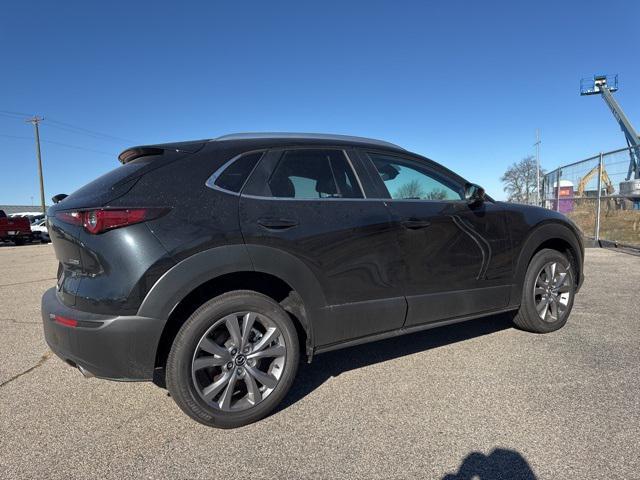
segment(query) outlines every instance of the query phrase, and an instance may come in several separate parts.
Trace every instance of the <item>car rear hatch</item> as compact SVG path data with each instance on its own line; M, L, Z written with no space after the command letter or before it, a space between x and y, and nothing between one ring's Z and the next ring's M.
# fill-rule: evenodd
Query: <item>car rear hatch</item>
M89 235L84 228L81 212L106 207L112 202L128 193L143 175L197 151L205 145L202 141L185 143L157 145L145 147L135 147L124 151L119 157L122 165L82 187L58 203L49 208L47 212L47 226L52 244L59 263L57 277L57 290L63 302L70 307L75 305L78 288L84 276L100 273L100 254L92 251L88 243Z

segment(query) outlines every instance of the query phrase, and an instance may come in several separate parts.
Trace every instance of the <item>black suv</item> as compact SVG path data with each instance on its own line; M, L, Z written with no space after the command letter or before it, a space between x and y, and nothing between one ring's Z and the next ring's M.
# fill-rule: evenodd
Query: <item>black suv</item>
M511 310L517 326L533 332L552 332L565 324L583 277L583 246L578 229L561 214L540 208L493 201L482 189L436 163L390 143L356 137L309 134L238 134L208 140L130 148L118 156L123 165L71 194L48 210L48 227L59 263L57 287L46 292L41 303L46 341L57 355L87 375L120 380L151 380L167 388L178 405L195 420L216 427L236 427L266 416L285 396L296 375L301 349L309 361L317 353Z

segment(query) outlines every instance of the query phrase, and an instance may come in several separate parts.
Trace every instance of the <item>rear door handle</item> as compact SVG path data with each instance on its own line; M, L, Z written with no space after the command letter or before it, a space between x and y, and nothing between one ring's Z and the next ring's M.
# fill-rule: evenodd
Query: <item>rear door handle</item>
M298 225L297 221L292 219L274 218L262 218L257 220L258 224L263 227L270 230L285 230L294 227Z
M402 221L402 225L406 228L408 229L415 230L425 228L431 225L431 222L427 220L411 219L406 220Z

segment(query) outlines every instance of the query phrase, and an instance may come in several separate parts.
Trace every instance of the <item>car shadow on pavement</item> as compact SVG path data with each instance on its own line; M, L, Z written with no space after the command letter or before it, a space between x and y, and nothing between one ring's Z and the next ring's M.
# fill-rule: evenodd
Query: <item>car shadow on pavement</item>
M530 480L536 480L536 477L532 469L524 457L516 451L508 449L496 448L488 455L478 452L472 452L466 457L459 468L457 473L445 475L441 480L503 480L507 479Z
M352 370L454 343L504 330L512 327L512 317L509 313L489 316L460 323L441 327L352 347L341 350L324 353L315 357L311 365L302 360L296 378L291 389L283 401L273 413L286 409L312 392L330 378L335 377L344 372Z

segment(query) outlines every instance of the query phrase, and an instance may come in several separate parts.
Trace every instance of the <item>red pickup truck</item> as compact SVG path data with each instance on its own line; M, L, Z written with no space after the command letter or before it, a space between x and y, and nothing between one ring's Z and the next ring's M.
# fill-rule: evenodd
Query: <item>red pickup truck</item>
M23 245L26 241L30 241L32 238L32 234L29 219L25 217L17 217L9 218L2 209L0 212L0 242L7 241L11 241L16 245Z

